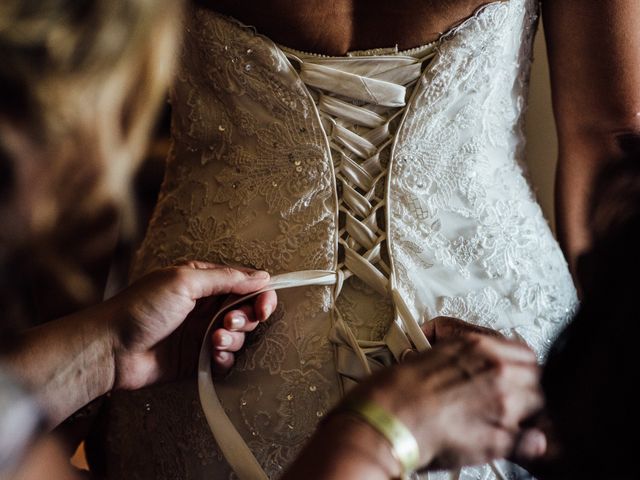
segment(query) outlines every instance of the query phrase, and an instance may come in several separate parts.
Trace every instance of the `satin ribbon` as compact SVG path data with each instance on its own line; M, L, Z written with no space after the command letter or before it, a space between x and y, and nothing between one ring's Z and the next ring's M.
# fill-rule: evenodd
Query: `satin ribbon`
M227 415L216 392L211 371L212 347L210 339L214 329L220 326L223 315L229 310L250 300L260 294L267 291L309 286L335 286L334 299L339 294L344 277L342 271L308 270L273 276L268 284L260 290L236 299L226 305L214 316L207 329L200 351L198 367L198 386L200 401L208 424L224 456L240 480L268 480L267 476L252 452ZM388 347L398 362L407 350L412 349L412 341L419 351L429 347L428 341L402 300L398 308L397 321L393 322L383 342L365 342L357 340L338 312L333 310L334 320L332 340L340 346L348 346L351 350L339 349L339 355L342 359L341 374L347 378L354 380L362 375L371 373L370 364L380 367L380 363L366 356ZM393 298L398 302L402 297L392 290Z
M200 351L198 366L198 386L200 401L208 424L225 458L240 480L268 480L268 477L251 451L227 415L222 405L215 389L211 370L212 348L210 339L213 331L219 324L225 312L232 308L245 302L266 291L308 286L329 286L338 284L340 274L331 271L311 270L273 276L267 286L260 290L237 299L225 306L214 316L207 329Z

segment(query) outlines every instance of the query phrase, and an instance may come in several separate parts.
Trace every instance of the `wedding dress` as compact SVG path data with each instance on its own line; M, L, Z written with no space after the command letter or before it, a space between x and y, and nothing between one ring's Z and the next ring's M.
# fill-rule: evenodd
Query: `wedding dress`
M492 3L430 45L403 52L387 49L352 53L344 57L328 57L286 49L230 18L196 7L188 15L182 64L173 92L173 145L160 198L135 265L134 275L191 258L254 267L285 275L279 286L308 285L279 291L279 306L272 318L251 335L232 372L214 385L222 405L216 415L226 419L251 454L229 446L224 455L208 429L193 380L138 391L113 393L105 413L106 423L88 447L104 450L108 478L173 479L235 478L223 456L239 456L240 470L259 465L271 479L278 476L299 450L319 420L355 382L373 370L401 359L408 349L429 347L417 325L438 315L454 316L525 341L542 357L574 310L576 296L566 263L531 192L521 167L524 149L522 127L538 4L536 0L512 0ZM458 478L494 478L500 467L496 465L465 469ZM446 473L434 473L429 478L446 478Z

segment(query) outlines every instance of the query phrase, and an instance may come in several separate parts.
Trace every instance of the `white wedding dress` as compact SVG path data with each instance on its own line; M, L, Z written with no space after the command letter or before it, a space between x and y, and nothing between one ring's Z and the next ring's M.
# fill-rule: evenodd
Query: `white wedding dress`
M520 167L524 149L522 127L538 4L536 0L512 0L489 4L433 44L401 53L390 49L354 53L344 57L328 57L289 50L229 18L198 7L189 14L180 72L173 93L173 146L160 198L135 266L135 277L158 267L193 259L256 267L276 274L293 272L293 282L312 271L333 279L330 286L308 286L280 291L277 313L251 336L230 376L214 383L225 412L268 476L277 478L343 391L372 370L401 359L407 348L426 348L417 324L439 315L454 316L526 341L543 358L546 349L571 315L577 299L565 262ZM193 380L113 395L106 411L106 425L89 447L104 449L108 478L181 479L230 478L230 469L207 426ZM496 465L465 469L459 478L489 479L498 474ZM509 478L525 478L500 463ZM443 472L429 478L447 478Z

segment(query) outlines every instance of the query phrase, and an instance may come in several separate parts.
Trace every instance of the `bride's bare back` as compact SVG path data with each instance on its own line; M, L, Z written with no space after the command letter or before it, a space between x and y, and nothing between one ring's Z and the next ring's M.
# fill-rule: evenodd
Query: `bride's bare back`
M199 3L236 18L246 24L255 26L257 30L279 43L296 49L334 55L344 54L348 51L398 45L402 49L423 45L438 38L442 32L473 14L480 6L491 2L480 0L305 0L259 0L240 2L236 0L198 0Z

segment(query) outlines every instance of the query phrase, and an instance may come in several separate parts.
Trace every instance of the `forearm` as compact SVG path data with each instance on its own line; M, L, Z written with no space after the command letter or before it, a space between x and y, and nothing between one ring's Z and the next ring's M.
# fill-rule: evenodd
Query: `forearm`
M560 147L559 155L556 197L558 233L566 255L573 268L576 258L588 245L588 236L586 232L587 210L593 180L603 162L638 150L636 142L628 140L640 135L640 30L636 27L640 14L640 4L635 0L544 0L543 5L543 17L548 48L554 108Z
M79 313L59 319L29 330L23 333L15 350L2 359L20 380L31 388L48 414L53 427L83 406L112 388L114 381L114 364L110 325L110 318L114 316L113 307L110 303L105 303Z
M390 446L386 440L370 426L358 419L348 414L336 414L320 426L295 462L281 480L290 480L303 478L307 480L351 479L356 480L386 480L400 477L400 467L396 459L392 455Z
M555 186L555 199L556 229L559 242L574 275L577 257L589 247L588 220L588 211L592 185L601 165L606 159L613 157L603 147L603 141L598 145L590 145L588 139L575 139L570 146L559 154Z

